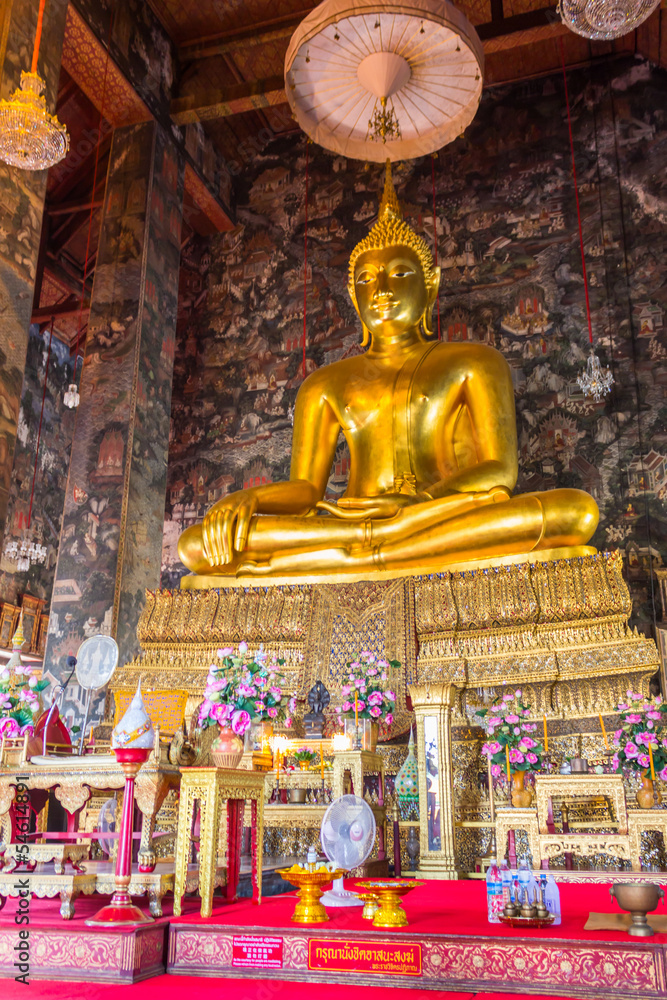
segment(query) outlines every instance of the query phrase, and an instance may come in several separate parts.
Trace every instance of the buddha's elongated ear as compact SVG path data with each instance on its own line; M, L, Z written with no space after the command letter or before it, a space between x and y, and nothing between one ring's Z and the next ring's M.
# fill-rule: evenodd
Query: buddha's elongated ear
M348 292L353 305L358 316L361 320L361 317L353 285L350 281L348 284ZM371 338L370 332L362 320L362 335L361 346L366 347L370 344Z
M437 298L441 276L441 267L435 267L431 276L426 283L427 291L427 303L422 320L424 330L427 335L433 335L434 332L432 324L432 318L433 308Z

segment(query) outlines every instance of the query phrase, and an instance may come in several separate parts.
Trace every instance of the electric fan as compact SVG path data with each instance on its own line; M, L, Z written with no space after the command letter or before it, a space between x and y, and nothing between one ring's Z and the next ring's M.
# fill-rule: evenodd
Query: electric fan
M331 803L326 812L321 825L320 837L323 850L329 860L339 869L350 870L362 864L371 853L375 839L376 825L372 810L364 800L354 795L344 795ZM343 877L334 881L333 888L322 895L321 902L326 906L344 906L363 905L363 901L354 893L344 889Z

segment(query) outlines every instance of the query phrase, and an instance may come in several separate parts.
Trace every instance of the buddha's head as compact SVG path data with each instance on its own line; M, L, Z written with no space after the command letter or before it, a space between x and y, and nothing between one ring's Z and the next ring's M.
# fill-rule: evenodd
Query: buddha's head
M363 345L368 343L370 334L381 333L393 335L422 326L427 335L432 333L431 316L440 281L440 268L435 267L429 247L402 218L401 208L392 183L390 162L387 161L384 192L381 200L378 220L369 233L355 248L350 258L349 268L348 291L363 325L364 334Z

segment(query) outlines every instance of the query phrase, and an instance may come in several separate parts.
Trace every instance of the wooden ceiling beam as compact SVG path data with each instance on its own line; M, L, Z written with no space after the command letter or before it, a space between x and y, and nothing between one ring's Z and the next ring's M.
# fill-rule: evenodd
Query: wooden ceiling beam
M283 75L266 79L230 85L222 90L204 91L188 96L176 98L171 105L171 117L176 124L183 125L198 121L208 121L234 115L286 102Z
M180 126L194 122L207 122L285 103L287 99L284 88L284 79L282 75L264 79L229 85L222 90L196 89L192 94L180 96L172 101L170 110L173 121ZM562 33L567 30L561 23L555 7L548 7L508 17L500 17L501 6L498 2L493 9L497 19L478 26L477 30L485 49L495 50L499 39L505 37L510 47L512 36L516 36L518 45L533 43L538 35L550 36ZM265 36L255 34L254 41L261 42ZM238 46L238 42L224 43L233 47ZM527 33L523 40L520 33ZM281 29L291 33L291 29ZM220 54L221 48L215 51Z

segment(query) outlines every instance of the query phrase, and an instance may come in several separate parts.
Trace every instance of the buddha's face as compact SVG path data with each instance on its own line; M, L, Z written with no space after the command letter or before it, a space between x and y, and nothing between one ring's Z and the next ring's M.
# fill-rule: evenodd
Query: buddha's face
M429 290L426 284L421 264L416 253L407 247L399 246L376 250L369 250L359 256L355 267L354 282L358 311L362 322L371 333L394 336L410 329L417 327L429 303Z

